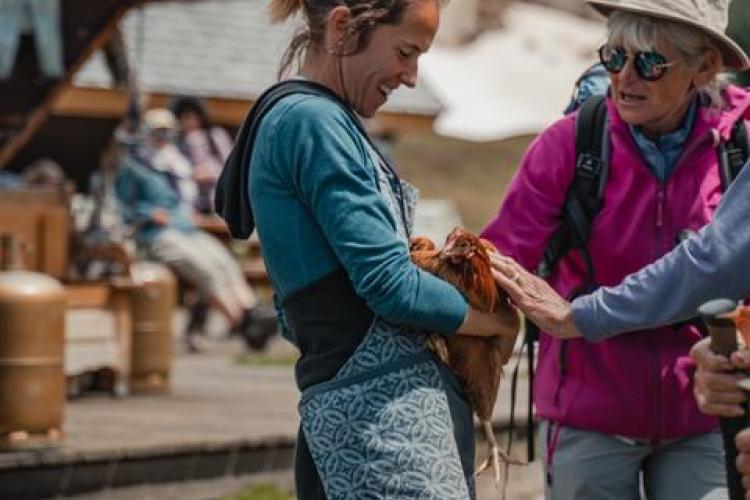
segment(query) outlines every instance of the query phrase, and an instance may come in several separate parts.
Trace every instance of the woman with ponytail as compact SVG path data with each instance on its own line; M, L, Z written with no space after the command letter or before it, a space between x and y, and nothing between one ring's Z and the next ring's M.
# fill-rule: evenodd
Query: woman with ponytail
M216 207L236 237L247 237L256 227L269 276L275 290L279 316L287 338L301 350L295 376L301 392L301 425L295 459L297 495L301 500L352 498L406 498L473 499L474 438L471 410L457 381L425 347L425 332L487 336L506 334L501 316L474 311L454 287L418 269L410 261L408 243L416 194L368 139L359 119L372 117L397 87L416 85L418 58L429 49L439 23L439 0L272 0L271 15L278 22L301 13L306 25L292 40L282 62L281 75L288 75L297 60L297 74L271 87L258 99L241 129L217 188Z

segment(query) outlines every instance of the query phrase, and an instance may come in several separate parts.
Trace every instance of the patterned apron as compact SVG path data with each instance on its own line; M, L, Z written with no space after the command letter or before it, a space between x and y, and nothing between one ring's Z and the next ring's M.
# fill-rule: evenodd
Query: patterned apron
M473 457L462 465L454 431L458 431L464 450L467 446L473 455L473 420L466 400L456 396L462 391L456 380L425 346L425 335L391 323L376 316L363 341L333 379L310 387L303 391L299 406L304 434L323 485L328 500L353 499L409 499L462 500L474 498ZM376 161L380 190L390 208L398 227L399 235L407 246L418 194L416 189L396 177L381 161ZM454 430L451 408L461 424Z

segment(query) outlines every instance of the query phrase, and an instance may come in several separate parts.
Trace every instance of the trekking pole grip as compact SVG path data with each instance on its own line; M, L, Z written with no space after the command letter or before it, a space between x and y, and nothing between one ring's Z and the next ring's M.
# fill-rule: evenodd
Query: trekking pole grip
M711 349L716 353L728 357L738 348L735 322L727 315L737 309L737 302L727 299L716 299L702 305L698 310L700 317L704 320L709 332ZM746 416L739 417L720 417L720 424L725 450L725 464L727 475L727 482L730 500L744 500L745 494L741 476L736 466L736 460L738 453L735 442L736 435L748 425ZM748 411L747 402L744 409Z

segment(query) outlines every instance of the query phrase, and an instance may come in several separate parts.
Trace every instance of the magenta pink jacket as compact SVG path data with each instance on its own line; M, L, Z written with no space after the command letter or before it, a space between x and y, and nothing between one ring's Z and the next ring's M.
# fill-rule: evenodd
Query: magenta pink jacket
M561 342L545 334L541 335L535 381L535 402L538 416L571 427L653 441L685 437L709 431L717 427L716 420L699 412L692 394L692 365L687 352L701 336L693 326L667 327L619 335L597 343L581 339L568 340L565 371L561 371ZM603 196L603 206L594 223L589 243L598 285L613 285L673 249L679 232L686 229L697 230L708 222L720 199L721 191L715 146L719 133L727 137L733 124L750 106L750 93L731 87L726 93L729 109L719 114L700 108L691 134L676 168L666 182L660 183L643 160L626 124L619 116L613 103L609 100L611 151L610 172ZM514 258L530 271L537 267L547 242L556 230L567 190L573 178L575 159L575 115L563 118L544 131L530 146L510 186L499 213L482 235L494 242L501 252ZM568 297L581 286L585 275L585 266L579 252L574 252L561 260L548 282L561 294Z

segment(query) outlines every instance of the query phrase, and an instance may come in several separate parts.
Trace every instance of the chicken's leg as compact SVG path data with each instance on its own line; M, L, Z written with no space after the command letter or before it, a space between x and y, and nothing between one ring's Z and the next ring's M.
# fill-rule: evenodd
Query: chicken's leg
M493 428L490 420L480 420L490 449L487 459L476 469L475 476L477 476L492 466L494 471L496 485L500 483L501 472L500 468L501 458L503 463L515 465L527 465L526 463L511 457L502 450L500 448L496 440Z

